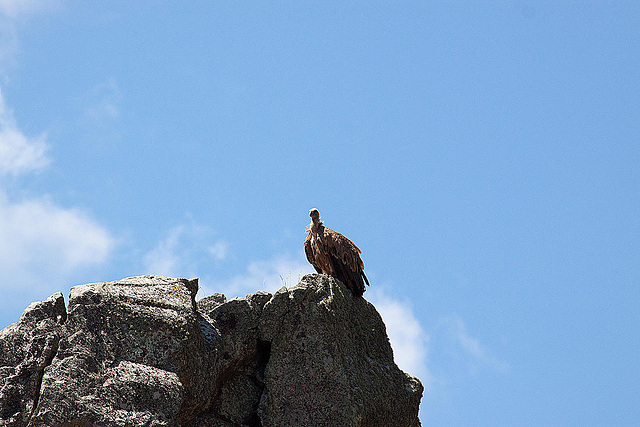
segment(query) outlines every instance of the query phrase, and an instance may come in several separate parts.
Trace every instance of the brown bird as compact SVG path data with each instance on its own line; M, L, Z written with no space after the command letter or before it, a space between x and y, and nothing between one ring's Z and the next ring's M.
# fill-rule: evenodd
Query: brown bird
M311 222L306 229L308 233L304 244L306 257L318 273L328 274L339 280L349 288L354 296L361 296L365 291L364 283L370 285L364 271L364 264L360 256L361 251L354 243L343 235L324 226L323 221L320 221L320 215L318 210L314 208L309 211Z

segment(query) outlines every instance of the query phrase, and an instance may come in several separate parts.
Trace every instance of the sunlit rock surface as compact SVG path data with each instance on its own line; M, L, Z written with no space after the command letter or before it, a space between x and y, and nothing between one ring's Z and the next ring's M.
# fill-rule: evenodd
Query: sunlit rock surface
M0 425L15 426L125 426L272 426L295 425L352 426L419 426L418 409L423 390L420 381L397 369L382 320L375 307L363 298L354 298L342 284L327 275L305 275L296 286L272 294L262 291L229 301L220 293L195 301L198 281L154 276L135 277L113 282L82 285L72 288L66 310L61 292L44 301L30 304L19 321L0 331Z

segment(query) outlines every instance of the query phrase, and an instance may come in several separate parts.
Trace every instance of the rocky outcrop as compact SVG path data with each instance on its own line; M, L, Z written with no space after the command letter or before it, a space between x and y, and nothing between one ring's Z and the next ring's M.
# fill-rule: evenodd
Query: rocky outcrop
M0 332L0 425L13 426L25 426L31 418L39 400L44 370L50 365L58 350L59 342L63 332L63 325L67 317L62 293L58 292L44 301L31 303L22 315L20 321L9 326Z
M297 286L271 293L259 292L227 301L222 293L205 297L196 303L197 280L147 276L76 286L71 290L67 310L60 292L44 301L29 305L18 322L0 331L0 426L269 426L300 425L351 426L420 426L417 414L423 388L419 381L397 369L381 317L372 305L363 298L354 298L341 283L326 275L306 275Z

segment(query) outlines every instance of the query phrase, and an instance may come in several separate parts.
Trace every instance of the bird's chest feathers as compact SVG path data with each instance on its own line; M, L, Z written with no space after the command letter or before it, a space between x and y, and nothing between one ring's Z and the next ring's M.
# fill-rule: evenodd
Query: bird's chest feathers
M324 233L322 229L318 229L316 230L312 230L311 237L311 245L317 255L323 255L325 249L326 249L325 245L326 239Z
M325 236L321 233L311 233L311 246L313 253L313 257L315 261L314 266L321 269L323 273L328 274L332 274L333 270L328 252L325 246L326 241L324 238Z
M315 251L320 250L323 248L323 241L321 236L316 233L312 233L311 238L311 244Z

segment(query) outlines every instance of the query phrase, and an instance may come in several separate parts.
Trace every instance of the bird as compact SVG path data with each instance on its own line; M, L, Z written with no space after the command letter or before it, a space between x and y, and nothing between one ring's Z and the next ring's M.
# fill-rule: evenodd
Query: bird
M343 235L325 226L321 220L318 209L313 208L308 211L312 221L305 230L308 234L304 243L306 258L318 273L328 274L343 283L352 293L354 297L361 297L365 291L364 282L369 287L369 282L364 272L364 264L360 256L361 251L353 242Z

